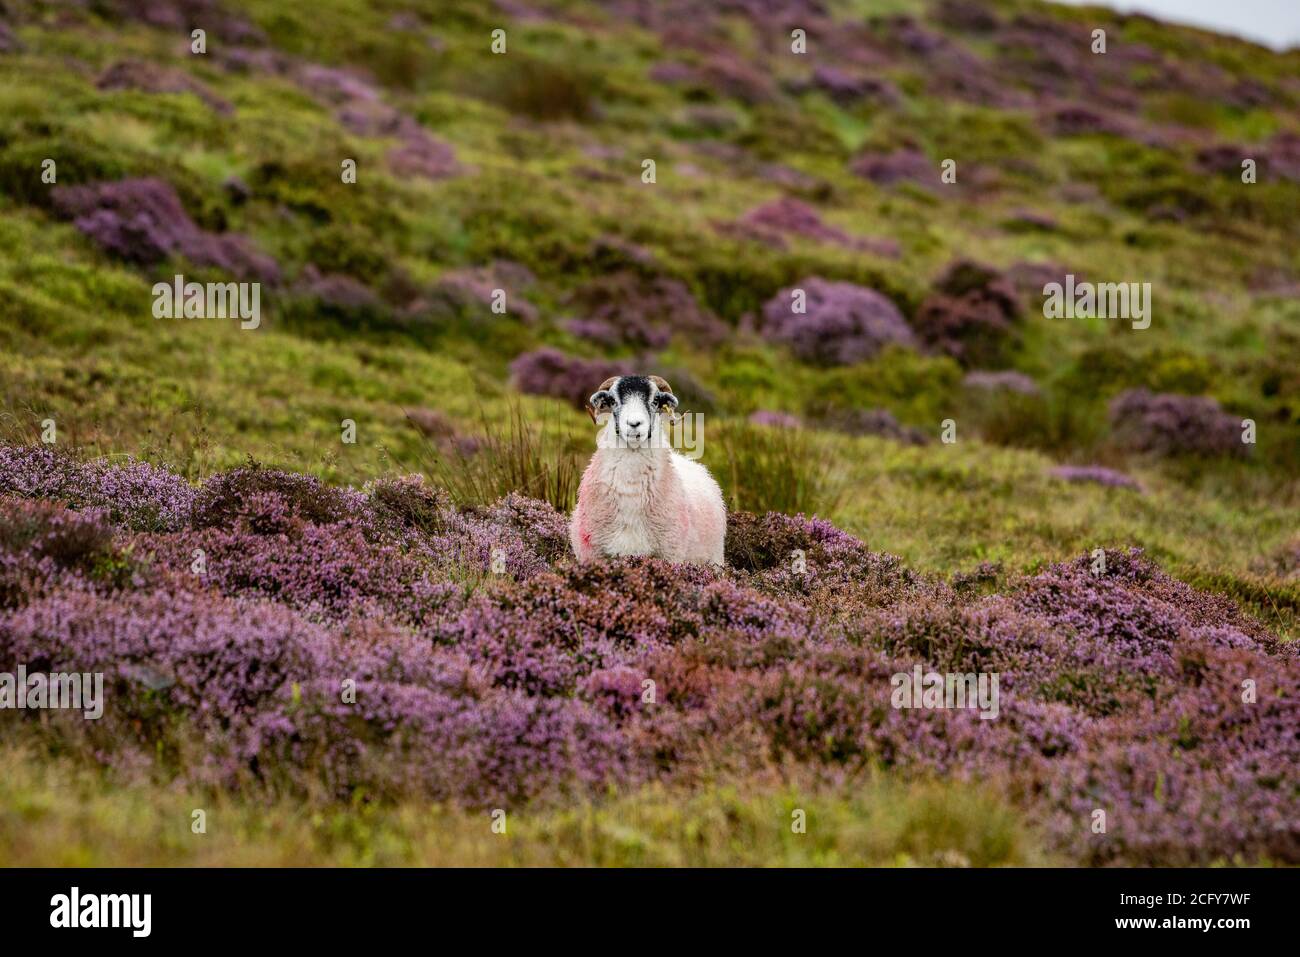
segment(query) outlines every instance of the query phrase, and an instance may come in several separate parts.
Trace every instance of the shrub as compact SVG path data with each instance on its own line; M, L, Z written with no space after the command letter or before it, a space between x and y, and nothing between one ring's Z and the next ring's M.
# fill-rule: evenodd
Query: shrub
M921 304L913 324L920 338L932 348L955 359L967 367L996 365L1004 355L1013 337L1015 324L1021 313L1017 293L1013 285L994 270L968 261L959 261L950 265L935 285L935 292Z
M1040 396L1040 389L1033 379L1023 373L1012 370L1002 370L1000 371L974 371L967 373L962 382L966 387L992 391L1005 390L1027 396Z
M1224 411L1213 398L1154 392L1144 389L1125 391L1111 402L1109 410L1111 424L1116 440L1123 446L1134 451L1159 455L1246 456L1250 447L1242 441L1241 419Z
M848 409L831 407L821 414L821 421L831 428L852 435L873 435L910 445L923 445L928 443L929 437L921 430L901 424L892 413L885 409Z
M43 589L42 582L65 579L68 573L74 578L114 585L126 584L134 571L133 564L116 548L114 531L103 509L71 511L60 504L41 500L28 500L0 497L0 608L16 607L30 600Z
M633 367L625 361L585 359L567 354L552 348L546 347L519 355L511 364L510 369L516 386L521 392L564 399L580 409L602 381L612 376L633 374Z
M233 105L215 94L203 84L185 73L148 62L125 60L113 64L95 81L99 90L136 90L149 93L173 94L188 93L195 95L210 108L221 114L233 114Z
M82 232L112 255L140 265L153 265L175 255L181 255L200 265L210 265L243 278L270 283L278 282L280 275L278 266L273 259L255 250L243 236L203 232L187 215L171 185L159 179L143 178L81 186L55 186L52 194L55 208Z
M579 288L568 298L568 304L579 311L580 317L570 328L576 334L611 345L620 344L646 348L663 348L677 334L696 348L715 345L727 336L728 327L700 305L688 287L679 280L663 277L644 277L628 270L595 278Z
M901 149L888 153L866 152L857 157L851 165L852 172L875 183L882 185L894 185L901 182L909 182L925 186L932 186L938 183L937 167L922 153L914 149Z
M537 308L523 298L522 292L537 282L529 269L516 263L496 261L488 265L472 269L450 270L440 277L433 291L433 297L441 300L453 311L468 314L476 318L483 316L494 305L497 288L507 294L506 303L507 312L528 323L536 321L538 314Z
M823 222L814 208L794 198L784 196L749 211L736 224L744 233L783 250L786 236L791 235L857 250L867 251L884 256L897 256L899 251L897 244L886 240L876 240L853 236Z
M887 344L912 345L915 340L901 313L891 300L871 289L844 282L834 282L810 276L794 286L782 290L763 306L763 333L769 339L787 345L801 360L821 365L848 365L873 357ZM801 289L806 298L806 312L795 312L795 293Z
M1039 820L1052 845L1084 863L1207 863L1227 859L1294 863L1298 708L1292 696L1300 655L1227 600L1169 578L1135 551L1107 551L1099 570L1091 554L1009 582L1001 595L920 578L822 519L732 509L724 570L632 558L580 565L569 561L565 515L543 502L517 495L466 510L417 477L386 478L360 492L327 489L301 477L246 468L210 480L200 492L199 527L149 532L109 531L105 515L14 499L0 507L0 658L51 671L104 671L109 688L103 721L42 723L51 740L83 742L104 763L159 768L187 785L270 786L292 795L317 789L380 800L415 795L479 807L549 796L571 799L652 781L691 782L725 765L745 773L788 762L800 773L852 783L863 766L891 767L901 775L993 779ZM1000 673L999 719L983 722L970 710L891 708L892 676L917 668ZM1099 804L1115 811L1107 842L1090 840L1081 815ZM122 563L127 552L153 556L147 575ZM765 437L800 436L800 430L741 427ZM1244 676L1259 683L1256 703L1240 700ZM190 571L195 547L207 554L206 575ZM93 498L123 482L107 472ZM647 680L658 690L653 708L640 696ZM109 567L131 573L100 578L105 546ZM28 493L44 488L12 468ZM483 578L471 592L462 583L467 572ZM507 573L486 578L501 555ZM355 681L354 702L339 692Z
M1092 483L1110 487L1141 490L1141 485L1134 479L1122 473L1105 467L1093 465L1084 466L1062 465L1051 469L1048 475L1069 482L1081 482Z
M17 496L60 500L77 509L102 509L110 521L137 530L174 530L188 524L194 506L195 490L182 478L171 472L146 463L127 460L114 463L103 460L83 463L45 446L0 446L0 492Z
M260 496L264 503L267 496L274 496L286 516L310 523L327 524L341 521L357 514L363 498L359 493L327 486L311 476L265 468L254 462L244 467L221 473L209 479L199 488L193 503L193 528L232 527L239 518L248 515L249 504Z

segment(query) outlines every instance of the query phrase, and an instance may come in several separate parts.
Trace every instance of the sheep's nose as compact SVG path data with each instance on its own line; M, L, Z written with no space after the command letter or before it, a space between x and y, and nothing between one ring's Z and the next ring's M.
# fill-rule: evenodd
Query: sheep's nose
M643 420L636 420L634 421L630 420L626 423L629 430L636 430L640 428L643 424Z

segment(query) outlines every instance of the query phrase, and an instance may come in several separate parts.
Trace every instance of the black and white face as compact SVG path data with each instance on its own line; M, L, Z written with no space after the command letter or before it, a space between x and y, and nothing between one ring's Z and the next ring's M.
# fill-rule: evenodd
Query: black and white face
M615 380L608 389L598 392L591 397L591 406L597 412L609 412L612 416L613 437L618 445L635 449L652 445L656 439L659 413L672 410L677 404L677 398L670 392L662 389L647 376L623 376Z

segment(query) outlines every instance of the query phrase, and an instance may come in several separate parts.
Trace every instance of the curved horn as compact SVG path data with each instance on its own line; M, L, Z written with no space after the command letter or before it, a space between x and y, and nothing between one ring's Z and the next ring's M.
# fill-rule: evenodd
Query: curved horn
M652 375L647 377L661 392L673 393L672 387L670 385L664 378L656 375Z

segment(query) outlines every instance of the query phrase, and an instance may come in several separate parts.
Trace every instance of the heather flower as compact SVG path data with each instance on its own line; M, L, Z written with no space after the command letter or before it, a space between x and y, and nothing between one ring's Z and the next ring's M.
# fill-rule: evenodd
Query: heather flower
M402 142L388 153L387 160L390 167L398 175L411 175L433 180L439 180L459 175L463 170L452 146L421 129L408 128L403 131Z
M545 347L519 355L511 364L510 368L516 387L522 392L565 399L577 407L583 406L598 384L611 376L632 374L635 370L630 363L610 360L591 360L569 355L552 348Z
M173 473L148 464L127 459L117 463L100 460L84 463L44 446L0 446L0 494L60 500L75 508L102 507L113 522L138 530L172 530L188 524L196 492L186 481Z
M143 178L81 186L55 186L52 194L55 208L83 233L113 255L139 265L153 265L180 254L197 264L217 267L243 279L272 283L279 281L280 271L274 260L254 249L244 237L232 234L217 234L201 230L186 213L173 187L161 179Z
M909 182L924 186L932 186L938 183L938 169L924 154L914 149L901 149L886 153L867 152L857 157L850 168L853 173L880 185L894 185L901 182Z
M125 584L138 573L134 563L118 548L112 527L102 509L72 511L55 502L0 497L0 608L18 607L48 590L68 581L116 587Z
M1240 418L1224 411L1213 398L1164 393L1153 393L1145 389L1134 389L1122 393L1111 402L1109 409L1110 423L1120 445L1135 451L1165 456L1183 454L1207 456L1246 456L1250 447L1242 441L1242 427Z
M273 493L281 501L287 512L308 522L323 524L341 521L359 512L365 499L359 492L326 486L314 477L265 468L255 464L214 475L197 490L193 505L193 524L196 528L213 527L229 528L246 512L248 498L255 493Z
M42 449L0 449L0 658L50 670L105 672L104 720L79 730L106 764L148 766L162 754L180 754L186 782L231 788L250 781L380 799L416 796L480 807L540 798L566 800L653 782L688 785L724 766L745 773L788 762L815 779L849 782L867 765L899 773L997 781L1038 821L1052 846L1084 863L1152 864L1300 860L1296 768L1300 766L1300 654L1223 596L1201 592L1163 573L1135 550L1086 555L1007 582L992 568L952 583L923 578L824 520L777 514L729 514L726 569L713 569L635 558L580 565L569 560L566 517L545 503L514 494L486 508L462 509L418 476L387 477L358 490L331 488L305 476L249 466L209 478L167 522L127 522L187 485L176 478L131 485L132 465L79 464ZM997 720L982 720L974 709L898 709L891 705L892 677L916 669L1000 675ZM1104 842L1087 840L1086 815L1098 805L1110 809L1112 826ZM115 519L101 499L120 488L128 491ZM45 500L67 490L78 512ZM1256 681L1257 701L1243 701L1242 681Z
M696 346L716 344L727 336L728 327L700 304L687 286L681 281L664 277L647 277L625 270L596 278L579 287L567 300L567 305L579 313L579 319L569 327L578 335L598 341L609 339L613 343L658 349L666 346L674 335L681 335Z
M863 409L853 409L833 408L822 416L827 426L850 435L873 435L910 445L923 445L929 442L929 436L919 429L901 424L891 412L883 408Z
M1021 313L1017 292L1011 283L993 269L967 261L957 261L950 265L936 283L935 292L921 304L913 323L917 333L931 348L953 357L966 366L982 366L995 365L1012 338Z
M293 79L313 96L334 108L339 120L346 129L361 136L395 138L399 142L387 155L388 166L397 174L437 180L455 176L463 171L452 146L429 133L416 120L385 103L380 92L368 78L354 71L309 63L297 65L293 70Z
M802 428L802 423L798 417L784 412L769 410L757 410L748 417L748 421L757 425L784 428Z
M897 244L890 240L881 240L856 237L824 223L814 208L792 197L782 197L751 210L738 223L751 237L779 248L785 248L785 236L791 235L853 249L872 252L884 256L897 256L899 251Z
M1098 484L1109 487L1141 490L1141 485L1134 479L1124 474L1105 467L1092 465L1087 466L1061 465L1050 469L1049 476L1070 482L1084 482Z
M316 299L324 311L345 316L360 313L372 312L382 308L382 301L369 288L350 276L342 274L323 274L313 265L307 265L299 282L299 287L302 292Z
M216 95L202 83L182 72L146 62L126 60L113 64L96 81L97 88L103 90L136 90L149 93L192 93L213 110L222 114L233 113L233 106L227 101Z
M516 263L497 261L487 266L471 269L449 271L439 278L434 293L455 310L470 310L481 312L490 308L495 300L495 290L500 289L506 293L506 305L510 314L516 315L526 322L534 322L538 317L537 309L523 298L521 292L536 283L535 277L527 268Z
M963 385L972 388L991 391L1005 390L1027 396L1038 396L1042 394L1036 382L1024 373L1012 370L1002 370L998 371L972 371L967 373L963 379Z
M916 339L894 302L875 290L845 282L835 282L811 276L794 286L782 290L763 306L763 334L769 339L789 346L801 360L822 365L848 365L871 358L888 344L913 346ZM806 312L794 312L796 288L806 295Z
M900 98L897 88L885 80L863 74L855 74L832 66L818 65L813 70L810 80L812 86L824 92L833 100L842 105L852 105L867 98L882 105L898 105Z

